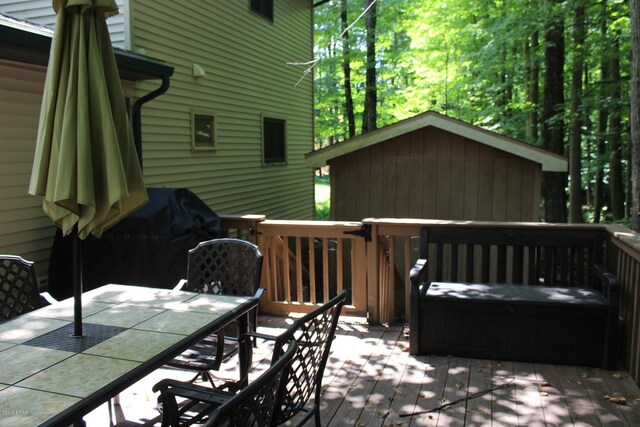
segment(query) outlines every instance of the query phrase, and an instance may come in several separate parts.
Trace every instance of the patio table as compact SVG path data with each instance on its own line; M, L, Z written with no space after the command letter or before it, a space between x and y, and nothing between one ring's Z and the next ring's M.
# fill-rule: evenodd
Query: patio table
M0 325L0 425L31 426L67 426L81 421L82 417L211 333L238 319L240 333L247 330L247 313L259 303L255 297L233 297L133 286L110 284L83 294L83 306L84 338L73 337L73 299L68 299L21 316Z

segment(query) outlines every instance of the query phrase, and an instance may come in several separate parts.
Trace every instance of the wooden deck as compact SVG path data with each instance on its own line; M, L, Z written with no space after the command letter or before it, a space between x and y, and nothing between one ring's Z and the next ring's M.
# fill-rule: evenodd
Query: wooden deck
M413 357L408 354L408 341L402 327L370 327L355 323L341 322L325 374L322 401L322 423L327 426L378 426L382 427L437 426L640 426L640 391L626 372L613 372L592 368L433 356ZM86 417L87 426L160 426L151 386L164 377L184 378L183 373L162 369L149 376L121 395L121 404L109 408L105 404ZM291 319L261 316L259 331L266 333L276 333L283 330ZM264 362L256 369L255 376L266 365L270 352L269 346L260 342L257 359ZM625 398L625 404L611 402L612 398ZM420 415L405 417L401 415L422 411ZM233 377L234 372L231 367L225 375Z

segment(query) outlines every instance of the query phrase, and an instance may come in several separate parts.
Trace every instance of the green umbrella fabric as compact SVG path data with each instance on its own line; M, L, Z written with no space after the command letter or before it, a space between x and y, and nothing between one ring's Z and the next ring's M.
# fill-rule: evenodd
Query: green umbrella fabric
M114 0L53 0L53 6L57 17L43 96L34 163L29 190L29 194L43 196L43 210L67 236L77 224L78 236L83 240L90 234L100 237L102 233L148 200L127 114L125 101L106 23L106 17L119 11Z

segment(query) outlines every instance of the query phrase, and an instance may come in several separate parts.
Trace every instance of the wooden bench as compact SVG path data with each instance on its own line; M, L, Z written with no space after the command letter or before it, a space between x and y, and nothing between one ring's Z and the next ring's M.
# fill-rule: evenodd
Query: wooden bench
M424 228L421 232L420 258L411 272L410 354L437 354L490 359L595 366L616 370L619 360L619 282L604 266L605 233L597 229L570 229L562 227L537 229L500 226L493 228L469 227Z

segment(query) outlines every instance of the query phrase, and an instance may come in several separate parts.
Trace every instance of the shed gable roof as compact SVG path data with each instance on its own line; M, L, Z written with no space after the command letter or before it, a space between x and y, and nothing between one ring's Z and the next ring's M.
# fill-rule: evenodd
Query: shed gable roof
M398 122L323 149L311 152L305 155L305 162L308 166L317 167L324 166L329 160L376 144L428 126L432 126L509 153L540 164L543 171L556 172L566 172L568 165L566 158L535 146L516 140L446 116L433 111L429 111Z

